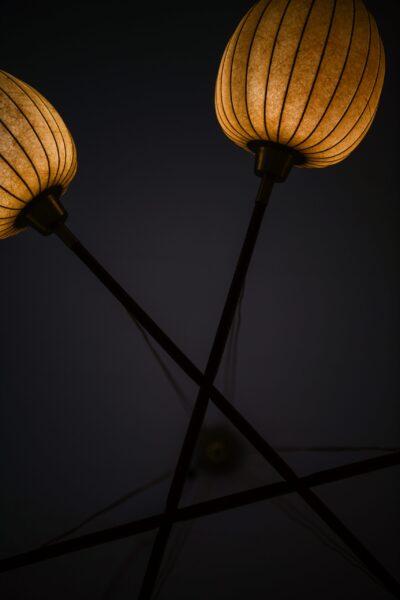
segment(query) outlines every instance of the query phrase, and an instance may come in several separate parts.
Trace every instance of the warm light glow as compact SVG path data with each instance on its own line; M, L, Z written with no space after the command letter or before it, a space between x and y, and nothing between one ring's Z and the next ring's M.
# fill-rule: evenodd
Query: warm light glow
M227 45L221 63L217 80L215 102L218 119L226 135L244 149L251 140L262 140L287 145L302 153L306 161L304 166L321 168L342 161L359 145L372 123L377 110L385 75L385 59L383 45L375 22L361 0L260 0L243 18Z
M60 116L51 104L38 92L30 86L4 71L0 71L0 239L16 234L22 230L15 227L15 221L23 208L38 195L52 188L58 187L63 194L74 177L77 168L76 151L72 137Z

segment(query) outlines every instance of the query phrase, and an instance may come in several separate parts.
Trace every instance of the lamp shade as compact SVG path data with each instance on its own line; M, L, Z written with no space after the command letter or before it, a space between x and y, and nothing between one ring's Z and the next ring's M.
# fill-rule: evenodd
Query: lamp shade
M325 167L343 160L359 145L372 123L377 110L385 75L385 61L384 50L375 21L361 0L260 0L245 15L227 45L220 66L216 85L215 102L217 117L225 134L238 145L249 150L248 143L260 141L277 143L294 149L303 155L305 167Z
M60 116L51 104L38 92L30 86L4 71L0 71L0 239L13 235L21 231L16 225L16 220L23 209L33 200L42 194L53 193L58 196L64 193L74 176L77 168L76 151L72 137Z

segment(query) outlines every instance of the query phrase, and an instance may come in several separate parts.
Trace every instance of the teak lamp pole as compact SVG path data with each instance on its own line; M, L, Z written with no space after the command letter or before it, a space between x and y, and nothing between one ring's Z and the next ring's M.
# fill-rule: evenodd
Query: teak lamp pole
M13 235L30 225L45 235L55 233L77 255L133 317L200 387L169 493L164 514L0 561L0 570L6 570L150 529L159 528L140 594L140 600L151 600L172 526L175 522L265 498L295 491L369 570L396 598L400 599L400 585L312 490L311 486L398 463L398 457L341 468L312 477L300 478L270 445L215 387L214 383L268 200L274 183L285 179L294 163L311 168L321 168L341 162L358 146L370 128L377 110L385 76L385 53L375 21L360 0L259 0L242 19L228 42L220 65L215 93L216 114L224 133L236 144L256 153L256 172L263 180L204 375L73 235L65 224L67 215L59 200L73 179L77 168L76 148L71 135L59 114L39 92L10 74L0 71L1 110L3 132L0 138L0 239ZM267 460L284 479L282 483L181 509L179 505L187 472L210 399Z
M256 171L262 178L254 208L224 307L217 330L206 367L202 384L201 384L172 481L167 499L163 523L158 532L155 540L140 594L138 600L147 600L151 598L156 584L158 575L182 494L186 477L205 416L212 387L219 368L253 253L266 208L268 204L274 183L278 181L284 181L290 170L296 161L297 154L286 148L272 144L266 144L259 147L256 157Z
M256 203L219 325L205 373L203 376L194 365L73 235L65 224L67 213L59 202L56 192L38 197L21 212L17 223L19 227L31 226L44 235L55 233L89 268L130 313L148 332L200 387L198 398L192 416L168 497L167 505L155 543L143 584L140 600L151 598L173 523L177 520L177 511L187 471L204 418L210 396L222 412L261 453L279 473L352 551L396 598L400 598L400 588L398 583L374 557L292 470L284 460L223 396L213 385L223 353L227 338L262 220L274 182L284 181L293 165L301 163L301 155L277 144L257 143L250 146L256 154L256 172L262 179Z
M68 540L46 545L31 551L5 558L0 560L0 573L24 567L79 551L126 538L155 529L161 526L163 522L164 514L158 514L142 519L131 521L117 526L72 538ZM297 485L283 481L251 489L177 509L176 514L176 522L191 520L259 502L297 492ZM303 483L310 488L340 481L376 471L400 465L400 452L394 452L381 456L314 473L301 478Z

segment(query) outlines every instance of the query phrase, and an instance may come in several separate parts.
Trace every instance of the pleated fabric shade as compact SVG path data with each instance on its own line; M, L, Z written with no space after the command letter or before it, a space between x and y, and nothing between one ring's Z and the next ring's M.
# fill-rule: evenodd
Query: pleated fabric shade
M304 156L304 167L325 167L343 160L358 146L371 126L377 110L385 76L385 61L384 50L375 21L361 0L260 0L245 15L227 45L220 66L216 85L215 102L217 117L224 132L235 143L248 150L248 142L263 141L276 143L294 148Z
M64 193L74 176L77 168L76 149L71 135L60 116L51 104L35 89L4 71L0 71L0 239L8 237L21 231L15 224L16 219L25 206L38 196L49 191L60 195Z

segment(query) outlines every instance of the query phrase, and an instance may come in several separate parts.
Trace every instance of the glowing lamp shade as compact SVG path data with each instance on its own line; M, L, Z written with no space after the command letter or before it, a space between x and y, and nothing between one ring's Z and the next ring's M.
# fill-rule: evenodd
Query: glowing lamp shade
M30 86L4 71L0 71L0 239L13 235L21 231L16 225L16 219L27 204L42 194L51 193L58 195L64 193L74 176L77 168L76 151L72 137L60 116L51 104L38 92Z
M220 65L216 87L215 101L217 117L224 132L235 143L247 149L249 142L263 141L276 143L294 148L303 155L306 167L325 167L343 160L360 144L371 125L377 110L385 75L385 63L384 50L375 21L361 0L260 0L245 15L227 45Z

